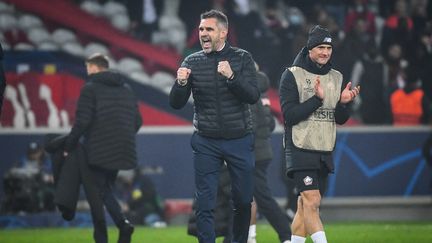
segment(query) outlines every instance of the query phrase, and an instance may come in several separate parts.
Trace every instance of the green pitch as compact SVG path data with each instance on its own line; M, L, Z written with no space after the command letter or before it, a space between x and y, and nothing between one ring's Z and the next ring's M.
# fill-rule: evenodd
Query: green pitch
M326 230L327 238L330 243L380 243L384 242L401 243L424 242L432 242L432 222L410 223L348 223L326 224ZM12 230L0 229L0 243L74 243L78 242L83 243L92 242L92 228L39 228L37 229L24 229ZM137 243L193 243L197 242L195 238L187 235L185 226L174 226L160 229L144 227L137 227L132 242ZM276 234L268 224L262 223L257 226L257 243L277 243L278 241ZM109 236L110 242L116 242L117 238L117 230L111 227L109 231ZM217 243L222 242L222 239L218 239ZM312 242L309 238L308 243Z

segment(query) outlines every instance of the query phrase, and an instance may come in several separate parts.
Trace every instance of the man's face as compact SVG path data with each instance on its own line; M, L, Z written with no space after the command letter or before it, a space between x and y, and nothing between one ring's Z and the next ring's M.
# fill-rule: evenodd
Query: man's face
M200 41L202 48L205 53L209 53L213 51L218 51L223 45L227 35L227 29L218 23L216 18L208 18L206 19L202 19L199 26L199 35Z
M86 63L86 67L87 73L88 75L93 74L99 72L99 67L98 69L97 65L89 63Z
M332 52L332 46L327 44L323 44L319 45L310 50L309 51L309 56L311 59L311 60L320 65L325 65L329 60L331 56Z

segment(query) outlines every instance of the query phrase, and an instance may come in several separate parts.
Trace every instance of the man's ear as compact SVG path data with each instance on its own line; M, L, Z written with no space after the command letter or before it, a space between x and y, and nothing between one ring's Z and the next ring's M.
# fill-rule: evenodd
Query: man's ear
M221 37L225 39L227 39L228 31L228 29L224 28L221 30Z

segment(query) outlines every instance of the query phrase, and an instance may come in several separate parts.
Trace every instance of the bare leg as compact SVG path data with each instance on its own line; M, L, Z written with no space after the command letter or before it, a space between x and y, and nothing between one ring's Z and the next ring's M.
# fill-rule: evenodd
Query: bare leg
M319 214L319 209L321 197L319 190L309 190L301 192L303 216L304 227L307 234L311 235L316 232L323 231L323 226Z
M291 227L292 233L294 235L305 237L307 236L307 233L305 228L304 219L304 214L302 197L300 196L299 195L297 202L297 210L294 217Z

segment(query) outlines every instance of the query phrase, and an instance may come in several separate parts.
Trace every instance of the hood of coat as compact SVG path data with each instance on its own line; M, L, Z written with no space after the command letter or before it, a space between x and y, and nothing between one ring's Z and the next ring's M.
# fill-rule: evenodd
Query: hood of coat
M88 80L89 82L100 83L109 86L120 86L124 85L125 82L123 78L119 73L108 70L106 71L104 71L89 75Z
M308 72L320 75L324 75L328 73L331 69L332 65L330 61L328 62L324 65L320 67L319 65L311 60L309 56L309 51L307 47L303 47L301 51L297 54L296 58L294 59L293 66L297 66L302 68L308 71Z

